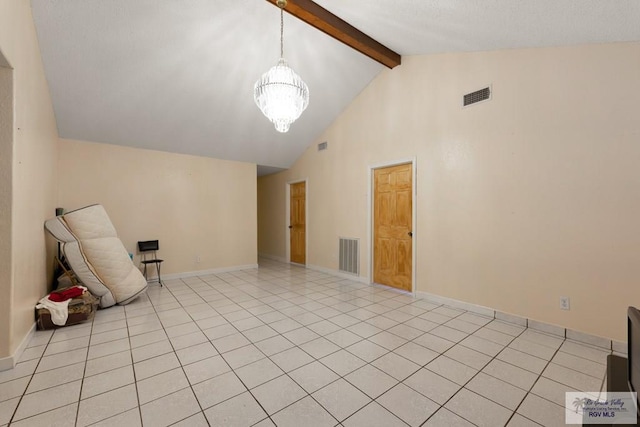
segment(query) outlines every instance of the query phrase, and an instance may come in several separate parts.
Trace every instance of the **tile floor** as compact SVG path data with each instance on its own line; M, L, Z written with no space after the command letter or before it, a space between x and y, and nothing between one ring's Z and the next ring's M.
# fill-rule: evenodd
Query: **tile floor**
M323 273L271 261L261 261L259 269L169 281L162 287L151 285L147 295L128 305L99 310L93 322L51 331L37 331L15 369L0 373L0 426L167 426L401 426L564 426L564 391L599 391L603 385L607 351L422 300L382 287L370 286Z

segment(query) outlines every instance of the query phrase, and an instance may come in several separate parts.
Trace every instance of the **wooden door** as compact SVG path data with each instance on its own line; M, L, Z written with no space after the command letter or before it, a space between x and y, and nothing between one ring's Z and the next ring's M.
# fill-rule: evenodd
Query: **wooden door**
M305 182L290 184L290 222L289 226L290 232L290 262L301 264L306 264L306 242L305 237L306 223L306 214L305 210L306 198L306 187Z
M374 282L408 291L412 291L412 164L403 164L374 170Z

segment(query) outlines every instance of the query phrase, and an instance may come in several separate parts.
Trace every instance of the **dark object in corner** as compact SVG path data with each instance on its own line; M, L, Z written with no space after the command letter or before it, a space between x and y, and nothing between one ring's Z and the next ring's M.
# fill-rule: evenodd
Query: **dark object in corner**
M159 249L159 240L151 240L147 241L138 241L138 251L141 253L142 257L141 263L144 267L143 275L148 282L147 275L147 265L151 264L155 264L157 272L158 281L162 287L163 285L161 278L160 270L161 264L164 260L162 259L158 259L156 253Z
M68 326L92 320L98 307L98 301L92 294L87 291L82 296L70 300L68 308L68 319L64 326ZM50 312L45 308L36 309L36 324L38 330L46 330L64 327L56 325L52 322Z

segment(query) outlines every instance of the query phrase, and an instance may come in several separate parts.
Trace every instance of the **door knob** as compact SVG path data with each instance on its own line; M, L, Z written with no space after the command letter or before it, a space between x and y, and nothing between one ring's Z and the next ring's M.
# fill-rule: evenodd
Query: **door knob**
M288 228L291 229L294 227L291 225L289 225Z
M412 237L413 235L412 231L409 231L408 233L409 237Z

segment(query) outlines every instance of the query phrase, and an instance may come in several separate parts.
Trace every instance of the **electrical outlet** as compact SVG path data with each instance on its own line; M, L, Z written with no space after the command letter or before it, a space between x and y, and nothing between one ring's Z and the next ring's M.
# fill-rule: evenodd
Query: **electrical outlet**
M570 310L570 298L568 297L563 297L560 297L560 309L565 310Z

